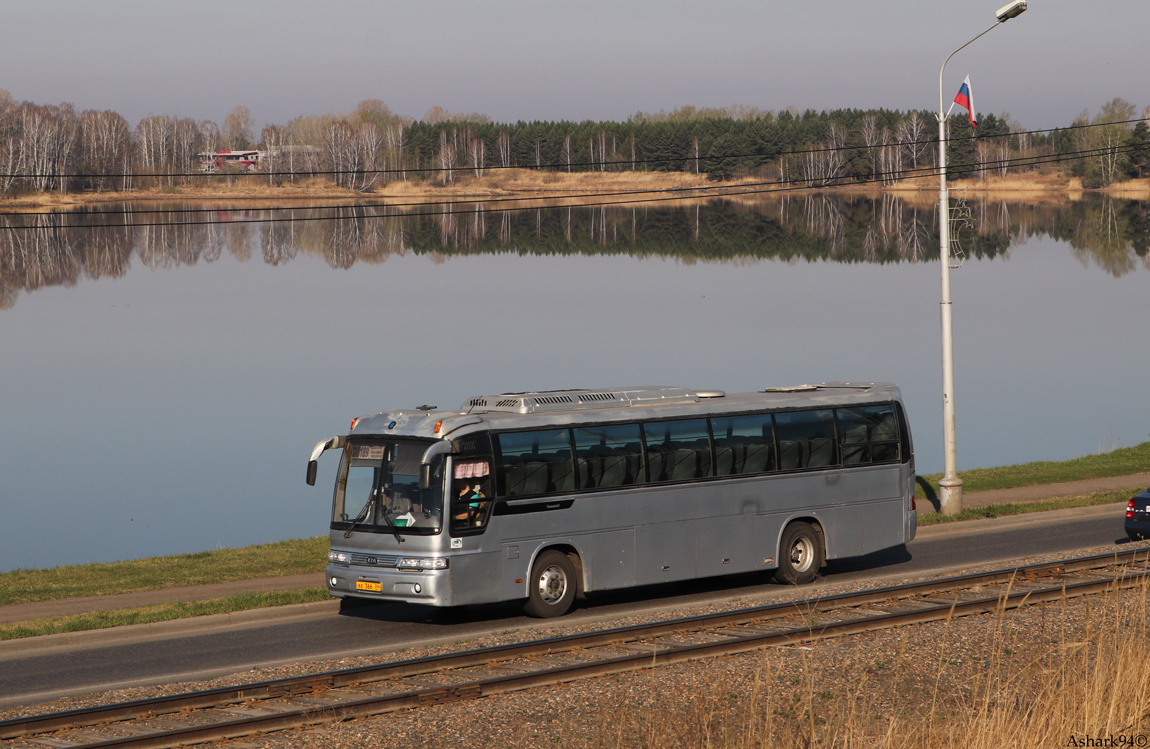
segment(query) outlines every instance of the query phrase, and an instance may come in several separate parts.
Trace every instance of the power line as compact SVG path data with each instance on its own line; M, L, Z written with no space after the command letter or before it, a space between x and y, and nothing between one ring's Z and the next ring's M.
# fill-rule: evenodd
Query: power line
M354 219L408 218L519 212L541 208L529 206L498 207L485 205L489 203L567 199L535 196L530 198L511 198L482 201L457 201L399 204L350 204L320 207L320 210L350 210L360 212L357 216L295 216L206 221L168 222L137 222L106 224L87 224L49 227L56 229L179 227L251 224L297 223ZM916 176L927 176L938 172L933 166L916 170L901 170L897 172L879 173L870 178L847 185L820 185L813 188L810 183L823 180L815 179L784 182L775 181L726 186L724 190L705 196L715 198L788 193L822 188L829 192L851 192L856 186L880 182L892 176L904 176L911 171ZM1011 159L988 161L980 165L951 167L951 173L966 174L993 169L995 165L1031 166L1090 157L1105 152L1123 153L1146 148L1142 146L1126 146L1115 149L1095 149L1023 159ZM669 190L602 193L570 197L609 197L623 195L648 195L631 199L583 202L570 206L545 206L590 208L676 201L698 197L680 194L666 195L681 190ZM366 214L362 212L369 209L392 209L413 205L445 205L448 210ZM93 214L34 213L24 215L63 217L86 217ZM285 208L261 208L255 210L268 211L317 210L313 207L302 208L294 206ZM50 228L24 225L0 227L9 230L30 230ZM458 205L474 206L465 211L451 210ZM144 213L182 213L179 211L148 211ZM133 215L130 210L113 215Z
M734 185L720 183L690 187L632 189L583 193L565 193L510 197L462 198L438 201L419 200L407 202L361 202L316 206L264 206L246 209L212 207L208 208L87 210L64 214L79 217L131 215L187 215L254 210L273 212L284 212L322 209L331 210L377 208L401 208L431 205L445 206L529 202L545 200L574 200L629 196L670 194L679 199L707 197L747 188L780 186L807 189L814 187L846 187L869 184L890 178L903 179L937 175L937 169L934 165L872 173L871 178L860 178L848 185L820 184L844 177L770 180L742 183ZM962 174L992 169L996 166L1020 167L1093 157L1107 153L1131 153L1143 150L1148 147L1130 143L1126 146L1095 148L1042 156L1018 157L988 161L972 165L949 165L950 172ZM0 216L43 216L43 211L0 212ZM218 223L237 223L232 220Z
M225 177L229 178L248 177L301 177L355 175L390 175L394 174L459 172L513 169L534 170L562 170L572 167L608 167L641 164L645 165L666 163L674 161L689 162L705 162L726 159L797 156L938 143L938 137L925 140L897 141L867 145L849 145L821 148L813 148L768 152L757 152L700 156L664 156L651 158L549 163L534 166L504 165L465 166L374 169L370 170L329 170L228 172L112 173L84 174L0 174L1 179L66 179L89 178L114 179L152 179ZM1147 122L1150 118L1136 118L1126 120L1011 132L996 136L980 136L977 132L972 135L946 139L945 143L952 144L988 138L1002 138Z

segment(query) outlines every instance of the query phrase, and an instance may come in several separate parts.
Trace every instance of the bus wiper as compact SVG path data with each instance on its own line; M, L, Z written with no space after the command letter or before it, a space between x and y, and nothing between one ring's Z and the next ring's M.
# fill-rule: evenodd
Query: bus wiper
M344 533L344 538L349 538L355 528L365 520L373 506L377 505L380 495L384 492L381 490L372 493L371 497L352 524ZM397 527L388 516L387 510L380 513L388 526L392 529L392 533L398 543L403 543L406 539L398 532Z
M345 531L344 536L345 539L350 537L355 527L364 521L377 501L377 495L374 491L369 499L369 500L359 514L352 523L352 525Z
M397 530L398 526L395 525L388 516L388 513L385 509L382 513L383 518L387 524L392 530L393 535L396 539L398 543L402 543L406 540Z

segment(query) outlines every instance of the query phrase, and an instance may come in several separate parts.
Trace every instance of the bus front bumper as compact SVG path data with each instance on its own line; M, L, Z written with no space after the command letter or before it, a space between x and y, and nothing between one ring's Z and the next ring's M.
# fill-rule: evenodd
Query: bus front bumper
M329 594L338 598L353 597L383 601L399 601L439 606L451 606L449 570L423 570L415 571L369 568L329 564L326 569L326 577Z

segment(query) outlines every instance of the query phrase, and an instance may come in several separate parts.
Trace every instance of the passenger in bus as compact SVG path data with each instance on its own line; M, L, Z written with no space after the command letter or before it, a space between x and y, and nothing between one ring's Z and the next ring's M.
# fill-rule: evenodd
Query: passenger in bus
M469 482L462 485L457 495L454 510L454 525L463 528L478 527L482 526L485 520L485 512L487 499L483 484L479 482L473 484Z

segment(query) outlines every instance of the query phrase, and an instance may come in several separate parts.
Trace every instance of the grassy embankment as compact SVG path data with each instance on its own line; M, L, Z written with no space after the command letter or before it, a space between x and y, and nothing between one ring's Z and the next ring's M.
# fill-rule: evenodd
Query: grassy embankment
M317 537L236 549L227 549L120 562L41 569L18 570L0 574L0 606L83 596L97 596L277 576L321 572L326 564L327 537ZM99 612L26 622L0 623L0 640L182 618L327 599L324 588L244 595L199 602L184 602L106 612ZM1062 462L1041 462L963 472L964 488L967 492L1038 485L1092 478L1128 475L1150 469L1150 442ZM919 524L1006 515L1124 501L1132 492L1118 491L972 508L960 515L946 518L935 513L920 515ZM937 492L939 475L922 477L932 492ZM920 496L926 497L920 483Z
M1135 446L1115 449L1107 453L1086 456L1066 461L1046 461L961 472L964 493L968 493L1044 485L1089 479L1121 476L1150 471L1150 441ZM997 504L969 508L959 515L945 516L936 513L920 514L919 525L973 519L998 517L1025 513L1111 503L1129 499L1133 492L1122 490L1089 493L1043 500ZM920 476L916 496L920 501L938 496L940 474Z
M320 572L326 565L328 537L316 537L234 549L226 549L119 562L16 571L0 574L0 606L85 596L97 596L270 577ZM204 601L189 601L0 624L0 640L155 622L322 600L329 598L325 588L308 588L297 590L232 596Z

